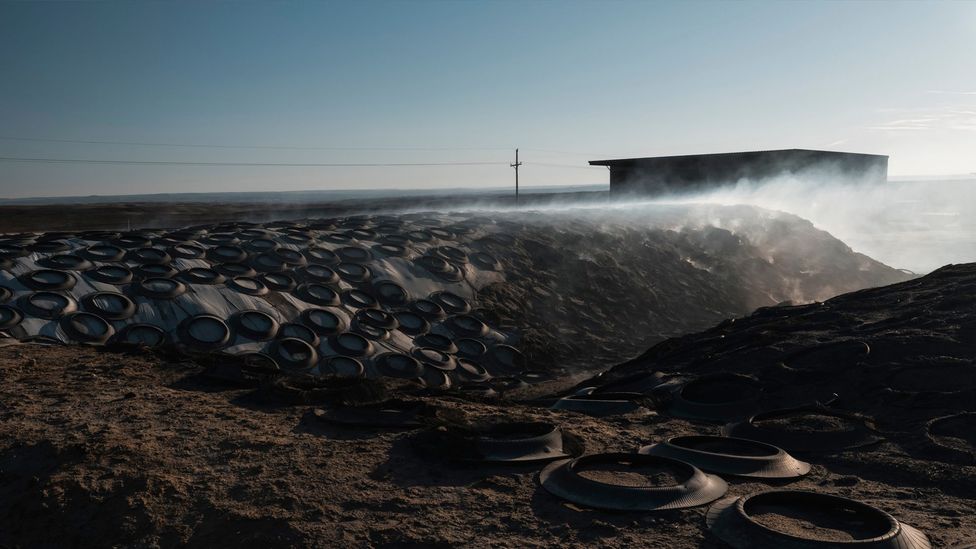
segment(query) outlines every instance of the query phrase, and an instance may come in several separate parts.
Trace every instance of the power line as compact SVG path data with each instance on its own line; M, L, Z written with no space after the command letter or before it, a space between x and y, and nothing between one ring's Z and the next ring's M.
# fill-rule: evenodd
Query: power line
M89 139L44 138L15 136L0 136L0 140L9 141L78 144L111 145L180 148L246 149L291 150L385 151L509 151L509 147L335 147L313 146L277 145L254 145L232 144L157 142L135 141L125 141ZM533 148L524 148L530 151L577 156L605 157L610 155L599 153Z
M157 165L202 166L230 166L253 167L396 167L419 166L466 166L489 165L506 165L506 162L444 162L422 163L270 163L248 162L212 162L123 160L56 158L1 157L0 157L0 161L34 163L75 163L98 164Z
M614 156L601 153L581 152L563 151L559 150L545 149L529 148L525 148L525 150L538 152L569 155L575 156L598 157L603 157Z
M234 145L191 143L144 142L136 141L114 141L110 140L43 138L0 136L0 140L11 141L110 145L182 148L246 149L291 150L322 150L353 151L357 150L368 151L493 151L510 150L509 148L497 147L390 147L323 147L275 145Z

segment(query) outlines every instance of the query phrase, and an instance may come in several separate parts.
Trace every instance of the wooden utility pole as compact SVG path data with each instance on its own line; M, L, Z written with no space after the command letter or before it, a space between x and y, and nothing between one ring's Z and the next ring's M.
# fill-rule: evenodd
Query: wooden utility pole
M515 163L509 165L515 169L515 201L517 207L519 204L519 183L518 176L519 166L523 163L519 162L519 157L518 148L516 148L515 153Z

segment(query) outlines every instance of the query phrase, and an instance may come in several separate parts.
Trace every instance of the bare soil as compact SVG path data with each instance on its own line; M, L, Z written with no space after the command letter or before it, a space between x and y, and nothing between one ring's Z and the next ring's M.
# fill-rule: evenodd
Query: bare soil
M804 414L772 419L756 422L766 428L797 432L806 432L813 433L818 432L841 431L849 430L854 427L854 423L843 418L820 414Z
M636 465L629 463L606 463L590 468L586 468L579 471L579 475L584 478L602 483L633 487L662 487L673 486L687 480L680 469L657 465Z
M342 428L322 422L312 414L313 405L286 404L261 389L228 387L202 379L200 366L149 355L123 355L83 348L16 345L0 349L0 545L11 547L175 547L254 546L275 547L368 546L375 547L492 545L502 547L722 547L704 528L704 507L667 513L610 513L580 508L553 497L539 486L536 475L542 464L473 466L451 462L448 455L418 451L420 431ZM812 456L813 472L795 482L774 484L860 498L927 532L939 544L967 539L976 526L972 511L976 469L911 458L891 446L830 456ZM692 423L642 412L602 419L511 402L479 403L446 396L425 400L467 421L552 421L583 440L587 452L633 451L644 444L683 434L717 434L718 426ZM730 493L742 495L769 488L771 484L730 478Z
M805 537L825 541L848 541L868 539L885 534L885 529L879 529L871 523L863 521L860 516L847 513L839 509L801 509L772 505L762 505L750 510L749 514L756 522L776 531L800 537Z

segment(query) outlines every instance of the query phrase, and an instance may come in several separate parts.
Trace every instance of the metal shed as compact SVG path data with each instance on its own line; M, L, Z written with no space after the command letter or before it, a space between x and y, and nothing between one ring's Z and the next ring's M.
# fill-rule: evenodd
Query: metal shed
M743 179L757 181L783 175L824 175L861 182L886 182L888 157L883 155L799 149L777 150L600 160L589 161L592 166L607 166L610 171L610 190L612 195L630 194L653 195L690 193L734 184Z

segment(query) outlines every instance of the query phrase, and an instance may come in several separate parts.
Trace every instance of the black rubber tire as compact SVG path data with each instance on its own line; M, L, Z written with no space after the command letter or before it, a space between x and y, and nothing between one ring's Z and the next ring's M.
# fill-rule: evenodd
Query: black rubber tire
M290 292L294 290L298 284L294 277L287 273L266 273L257 278L262 282L271 290L282 292Z
M84 310L107 320L114 321L126 320L134 316L137 310L136 304L126 296L120 293L114 292L94 292L81 298L80 303Z
M347 321L342 317L330 311L322 309L311 308L303 311L300 316L302 323L307 326L319 335L333 335L341 332L348 327Z
M438 304L447 314L452 315L466 314L471 311L471 307L467 300L458 295L448 291L439 291L431 294L428 299Z
M274 338L279 330L279 324L276 319L267 313L257 310L246 310L235 313L231 318L231 324L237 333L253 341L266 341Z
M336 253L328 249L320 247L312 247L307 250L304 253L309 263L331 266L338 264L340 260Z
M248 257L248 253L243 249L237 246L231 245L218 245L206 251L206 256L212 263L242 263L247 261Z
M31 289L39 291L46 291L69 290L73 288L77 282L75 275L65 271L50 269L39 269L22 274L17 279L26 286Z
M361 335L349 332L332 335L329 339L330 346L340 354L359 358L367 356L373 352L373 345L369 340Z
M429 333L415 337L415 346L431 348L448 354L452 354L456 353L458 349L452 340L445 336L435 333Z
M276 256L271 252L265 252L258 255L251 259L251 264L255 269L256 271L264 273L274 273L286 270L286 263Z
M232 335L231 328L221 318L208 314L202 314L189 317L183 320L178 327L178 333L180 342L191 349L203 351L211 351L225 347L232 339ZM217 328L218 336L205 339L196 337L193 333L195 326L206 324Z
M480 337L486 335L489 331L489 327L479 319L472 315L462 314L448 318L445 322L452 333L460 337Z
M165 331L156 325L138 323L125 326L116 336L114 343L123 345L140 347L157 348L167 345L168 337Z
M288 248L277 248L269 253L290 267L301 267L307 265L308 262L306 258L301 252Z
M368 267L363 265L353 263L343 262L335 266L335 270L341 279L352 284L360 284L369 282L372 278L372 273Z
M368 262L374 258L368 249L352 246L347 246L338 249L336 252L342 262L362 264Z
M458 356L468 359L477 360L481 359L487 352L487 346L482 342L473 338L461 338L454 342L458 349L457 353Z
M430 300L424 299L419 299L410 304L410 310L416 314L430 321L442 319L446 317L446 313L440 305Z
M135 292L144 297L152 299L164 300L173 299L185 293L187 289L185 284L177 280L166 278L148 278L135 285Z
M369 325L378 328L386 330L392 330L397 328L399 324L397 319L393 314L378 308L366 308L358 311L354 317L357 323Z
M182 243L173 245L168 248L169 254L173 257L184 259L201 259L206 255L206 251L203 247L190 243Z
M179 272L178 277L181 281L191 284L212 285L218 285L226 282L226 277L215 270L210 268L200 267L194 267Z
M257 272L250 266L242 263L224 263L224 264L213 265L213 270L223 275L228 279L243 277L253 277L257 276Z
M57 319L66 314L72 313L77 310L77 303L69 296L57 292L42 291L20 296L17 301L17 305L22 312L40 318L51 320ZM47 300L60 303L60 307L55 308L51 307L42 307L38 305L43 300Z
M412 356L400 353L386 353L376 358L374 362L378 371L384 376L401 379L415 379L422 376L424 368L421 362Z
M409 294L402 286L391 281L386 280L376 282L373 286L373 293L379 302L387 306L398 307L404 306L409 302L410 298Z
M385 243L381 243L373 246L372 247L373 252L382 256L397 257L407 257L409 253L408 249L404 246L399 244Z
M296 338L304 341L317 348L320 342L318 334L311 328L303 324L297 323L285 323L280 325L275 338L281 339L288 338Z
M327 359L320 369L320 373L324 375L330 375L345 379L355 379L364 377L365 373L365 368L362 362L352 357L344 356L337 356Z
M318 362L318 354L317 350L305 341L295 338L276 339L271 343L268 353L277 364L285 371L306 371L314 367Z
M339 294L332 288L324 284L312 283L305 283L298 286L293 293L296 297L310 304L322 306L338 306L341 302Z
M319 264L311 264L297 269L296 274L304 280L308 282L312 282L322 284L335 284L339 282L339 276L334 270L327 266Z
M430 329L430 324L428 320L418 314L408 311L400 311L395 313L398 323L398 330L408 335L413 336L421 335L427 333Z
M125 255L125 250L117 246L102 244L97 244L89 247L79 252L81 256L92 261L101 262L117 262L122 261Z
M173 266L166 264L145 264L135 266L132 270L134 277L139 280L150 278L170 278L179 273Z
M155 248L136 248L128 251L125 256L126 261L142 265L155 264L161 264L165 265L171 263L172 257L166 251Z
M54 255L39 259L36 263L41 266L50 269L70 271L87 271L94 268L94 264L87 259L78 255L70 254L61 254L59 255Z
M237 277L226 281L227 287L246 295L257 296L267 295L270 291L268 287L260 279L252 277Z
M348 306L362 309L365 308L373 308L377 306L378 302L373 296L362 290L353 289L342 292L342 302Z
M8 305L0 305L0 330L5 330L18 325L23 319L23 313L15 307Z
M243 247L250 252L261 254L260 253L270 252L279 247L279 244L275 241L268 238L255 238L243 244Z
M93 344L105 344L115 333L113 326L103 318L95 314L86 312L75 312L63 315L58 324L64 333L72 340L80 343ZM93 327L97 327L95 332L91 331Z
M134 275L131 270L126 267L119 265L103 265L84 273L84 276L97 282L116 285L124 285L132 282Z

